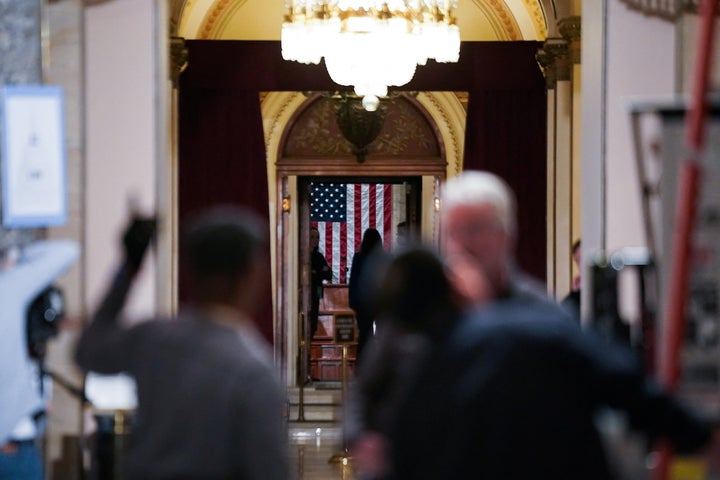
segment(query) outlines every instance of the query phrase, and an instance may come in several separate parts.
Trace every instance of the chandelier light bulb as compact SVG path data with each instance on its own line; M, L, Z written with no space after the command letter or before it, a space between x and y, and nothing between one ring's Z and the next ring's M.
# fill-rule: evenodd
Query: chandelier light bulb
M373 112L377 110L379 105L380 101L378 97L374 95L365 95L362 99L362 106L366 111Z

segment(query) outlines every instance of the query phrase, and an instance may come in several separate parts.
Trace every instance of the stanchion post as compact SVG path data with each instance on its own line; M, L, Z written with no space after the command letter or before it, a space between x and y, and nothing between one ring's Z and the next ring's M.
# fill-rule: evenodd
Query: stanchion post
M125 478L125 456L127 448L126 439L129 433L129 418L128 413L122 410L114 410L113 441L113 480L121 480Z
M341 405L345 406L347 398L347 389L348 377L347 373L348 353L348 346L356 342L356 323L354 311L352 311L334 313L335 342L342 345L341 370ZM349 466L350 462L350 456L348 450L346 434L345 429L343 424L342 429L342 451L334 455L329 459L328 463L338 463L345 467Z
M347 397L347 369L348 345L343 343L342 347L341 368L341 403L344 407ZM333 455L328 461L328 463L337 463L343 465L344 467L349 465L350 461L350 457L347 444L347 440L344 425L342 428L342 452Z
M307 365L307 351L304 315L305 313L301 312L298 316L299 321L298 330L299 353L300 361L299 395L298 406L298 421L303 422L305 421L304 410L304 387L305 379L307 375L306 371Z
M304 479L304 471L305 451L305 447L301 445L298 448L298 478L300 479Z
M341 368L341 401L344 406L347 397L347 375L348 345L343 343L342 347Z

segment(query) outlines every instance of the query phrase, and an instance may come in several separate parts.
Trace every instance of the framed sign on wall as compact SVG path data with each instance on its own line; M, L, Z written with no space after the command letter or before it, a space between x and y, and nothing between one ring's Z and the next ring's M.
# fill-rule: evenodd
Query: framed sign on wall
M2 116L2 128L0 132L2 169L2 225L7 228L33 228L62 225L67 221L67 195L63 92L61 87L46 85L3 86L0 96Z

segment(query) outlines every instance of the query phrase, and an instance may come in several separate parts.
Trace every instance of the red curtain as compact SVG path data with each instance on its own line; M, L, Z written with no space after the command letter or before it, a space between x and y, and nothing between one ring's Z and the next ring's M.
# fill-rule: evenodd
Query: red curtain
M488 170L500 176L509 184L516 194L518 223L517 240L517 260L521 268L533 276L544 281L546 277L547 214L546 209L546 106L544 82L541 77L536 88L505 90L488 89L470 92L465 143L464 169Z
M253 210L267 221L269 217L265 148L258 92L245 90L209 89L189 89L181 90L179 120L179 215L180 223L195 213L211 206L223 204L240 205ZM266 254L268 261L265 292L256 318L263 335L272 343L272 298L268 247ZM181 264L180 275L180 300L187 300L190 286Z
M188 40L189 66L181 77L179 101L180 105L179 212L181 221L194 211L219 203L246 205L269 219L265 149L258 95L262 91L323 91L344 89L331 81L323 65L303 65L282 60L280 43L275 41L226 41ZM543 78L535 58L540 42L465 42L461 45L460 60L455 64L438 64L432 61L418 69L413 81L402 89L420 91L466 91L470 93L467 122L464 167L468 169L485 169L501 175L517 193L519 221L518 261L521 267L539 279L545 279L546 257L546 135L545 131L546 97ZM263 332L272 342L272 315L270 286L268 282L265 314L259 318ZM180 274L180 298L186 298L187 287L182 268Z

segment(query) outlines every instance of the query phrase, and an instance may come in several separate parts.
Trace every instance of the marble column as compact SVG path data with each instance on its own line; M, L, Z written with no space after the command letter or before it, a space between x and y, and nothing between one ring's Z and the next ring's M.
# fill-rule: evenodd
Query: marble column
M0 85L23 84L36 84L42 82L41 8L41 0L0 0ZM21 229L6 229L0 226L0 250L26 243L35 238L39 232L35 230ZM0 123L2 120L2 114L0 110ZM0 207L2 201L0 197Z
M158 248L158 264L157 268L158 280L158 308L170 315L176 314L178 304L178 232L179 228L177 192L178 178L178 157L179 153L178 144L178 122L179 118L178 101L178 92L180 76L188 64L188 51L185 44L185 39L177 36L171 36L169 41L169 67L170 93L168 123L168 146L167 157L161 165L162 173L159 177L158 189L165 193L158 196L158 209L162 218L166 219L166 225L159 233L158 244L164 248ZM171 21L171 35L176 28Z
M579 237L580 227L579 205L580 199L579 181L580 169L579 140L580 74L579 70L580 48L579 25L580 17L569 17L558 22L558 29L562 37L548 38L537 57L545 75L547 88L547 175L548 189L547 204L548 218L547 241L547 280L549 293L561 299L570 290L573 276L577 274L571 259L571 245ZM577 26L576 30L569 28Z
M81 246L81 252L85 251L84 220L85 165L84 144L84 103L83 12L83 0L63 0L52 2L45 1L43 7L43 36L44 44L43 81L49 84L62 86L64 97L65 138L68 220L64 225L47 230L48 238L68 238L76 240ZM80 433L83 429L83 419L84 406L79 398L55 381L53 388L51 416L46 435L46 479L80 478L82 469ZM82 385L83 378L75 366L72 355L78 332L78 327L85 315L84 296L84 259L82 255L77 264L57 282L63 290L66 302L66 318L60 334L48 347L47 364L55 374L61 376L67 383L77 386Z

